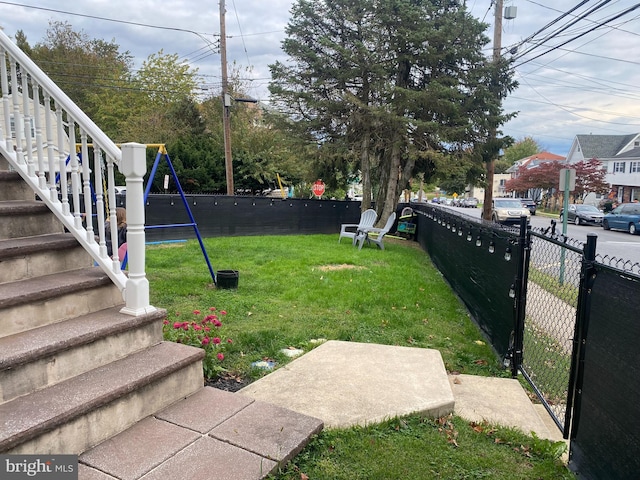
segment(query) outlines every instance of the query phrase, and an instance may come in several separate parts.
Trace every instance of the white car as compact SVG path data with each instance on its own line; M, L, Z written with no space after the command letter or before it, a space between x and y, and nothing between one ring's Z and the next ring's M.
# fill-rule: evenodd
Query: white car
M508 198L495 198L492 202L492 210L491 217L493 222L507 224L511 223L512 224L519 223L522 216L526 217L529 223L531 214L530 210L522 205L520 199Z

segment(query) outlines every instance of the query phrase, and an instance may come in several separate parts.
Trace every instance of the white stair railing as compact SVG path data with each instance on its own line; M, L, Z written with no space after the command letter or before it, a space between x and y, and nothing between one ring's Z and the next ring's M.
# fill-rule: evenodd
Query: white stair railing
M145 145L132 143L122 145L122 150L102 132L86 114L23 52L0 30L0 153L32 189L37 198L43 201L119 288L125 301L124 313L136 315L155 310L149 303L149 287L145 271L145 250L143 180L146 169ZM115 168L126 177L128 274L121 270L121 260L115 247L111 258L107 253L107 239L105 233L105 222L108 217L111 226L116 224ZM117 228L111 230L111 245L117 245Z

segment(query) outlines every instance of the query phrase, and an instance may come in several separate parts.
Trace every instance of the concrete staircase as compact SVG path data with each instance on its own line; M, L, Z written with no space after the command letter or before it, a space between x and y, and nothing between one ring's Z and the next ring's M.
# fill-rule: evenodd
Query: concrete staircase
M65 232L47 206L37 200L17 173L8 171L7 163L0 156L0 454L78 454L80 480L153 479L174 480L211 478L213 464L216 478L261 480L295 456L323 426L322 420L236 394L203 386L202 349L163 341L162 331L163 309L135 317L119 312L124 304L121 292L69 233Z
M8 171L6 162L0 161L0 453L62 453L79 454L128 428L148 416L203 388L202 350L162 341L163 310L135 317L119 312L124 302L119 290L102 270L94 266L90 257L71 235L65 232L55 217L42 202L36 201L29 188L15 172Z

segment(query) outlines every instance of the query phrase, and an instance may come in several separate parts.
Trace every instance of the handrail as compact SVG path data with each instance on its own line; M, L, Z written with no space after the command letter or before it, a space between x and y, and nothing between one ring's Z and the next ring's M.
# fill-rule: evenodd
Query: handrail
M0 44L4 50L20 64L37 83L43 89L48 92L51 97L55 99L63 109L67 112L75 119L77 123L81 124L89 136L110 156L119 164L121 157L121 151L111 139L53 82L23 51L18 48L4 32L0 29Z
M121 149L22 51L0 30L0 153L54 214L119 288L125 301L124 313L137 315L156 309L149 305L148 283L146 279L144 260L145 235L144 230L143 178L146 171L145 145L123 144ZM116 249L112 257L108 256L105 223L117 224L114 167L125 176L127 187L127 213L128 275L122 272ZM117 228L111 230L111 243L117 245ZM75 150L76 142L80 145L78 155Z

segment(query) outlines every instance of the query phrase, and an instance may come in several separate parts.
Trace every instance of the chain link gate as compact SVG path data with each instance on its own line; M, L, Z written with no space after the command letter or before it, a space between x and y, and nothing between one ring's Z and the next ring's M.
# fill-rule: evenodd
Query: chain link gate
M539 232L528 230L527 241L530 250L528 268L525 266L526 297L523 321L521 327L522 355L519 370L530 384L538 397L564 435L568 435L567 409L573 348L573 342L579 293L583 251L579 243L563 236L552 233L548 230Z

